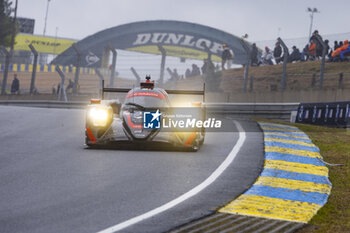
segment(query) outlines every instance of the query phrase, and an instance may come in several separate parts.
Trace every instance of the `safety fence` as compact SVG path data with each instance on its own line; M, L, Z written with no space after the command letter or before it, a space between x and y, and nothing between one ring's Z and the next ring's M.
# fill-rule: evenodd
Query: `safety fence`
M36 90L34 94L47 94L58 95L58 87L61 81L60 76L57 72L37 72L36 75L35 90ZM98 75L94 72L95 73L81 73L80 78L78 83L78 87L77 94L82 95L94 95L97 97L100 87L100 79ZM8 72L8 81L5 89L7 94L11 94L11 87L14 75L16 74L20 84L19 92L15 94L25 95L30 93L30 88L32 76L32 72ZM117 77L115 81L115 86L120 87L131 87L135 84L135 80L130 80L124 79ZM75 72L65 72L65 79L64 86L68 94L72 94L72 88L68 88L70 80L74 81ZM110 78L107 71L105 72L101 71L105 81L108 83Z
M9 64L9 68L8 71L11 72L32 72L33 70L33 64ZM55 67L57 66L53 65L37 65L36 70L36 72L56 72ZM72 66L59 66L63 73L75 73L76 71L76 67ZM95 74L95 70L91 68L85 67L80 67L80 73L85 74ZM0 64L0 72L4 72L5 70L5 64Z
M247 85L246 92L269 92L280 91L281 75L277 75L255 76L251 75L247 81ZM314 73L312 74L308 73L304 74L287 74L286 82L284 90L304 90L319 89L319 79L318 74ZM350 73L325 73L324 75L322 89L350 89ZM235 76L237 77L227 76L228 77L223 76L220 87L221 87L223 91L227 93L235 91L242 91L242 87L244 84L244 76Z

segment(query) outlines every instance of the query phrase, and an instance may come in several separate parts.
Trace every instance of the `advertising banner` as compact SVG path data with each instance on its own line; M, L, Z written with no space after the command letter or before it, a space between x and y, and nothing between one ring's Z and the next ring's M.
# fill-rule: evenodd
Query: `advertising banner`
M327 126L342 127L350 127L350 101L345 101L343 102L338 102L316 103L302 103L299 105L297 117L296 122L299 123L303 123L321 125Z
M242 46L241 38L235 36L217 29L197 24L175 21L157 20L159 21L149 21L139 22L122 25L104 30L85 38L77 43L76 46L79 50L82 56L81 65L88 67L101 67L106 48L113 48L123 50L154 54L161 54L158 46L162 46L165 51L167 56L200 60L207 58L210 53L212 61L220 62L223 49L222 45L225 44L231 49L234 55L233 63L240 64L245 64L247 59L246 54ZM73 48L69 48L63 53L56 57L52 63L62 65L76 64L77 60L77 54ZM247 41L247 47L251 46Z
M15 38L15 43L14 50L31 51L29 47L28 47L31 43L39 53L53 54L57 54L56 55L61 53L67 49L74 43L77 41L75 40L50 37L34 35L30 34L18 34Z

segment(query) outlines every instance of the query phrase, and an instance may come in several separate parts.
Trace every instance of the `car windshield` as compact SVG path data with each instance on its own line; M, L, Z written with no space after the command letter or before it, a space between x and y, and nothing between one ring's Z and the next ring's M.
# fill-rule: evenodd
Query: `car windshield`
M139 105L145 108L162 108L169 107L167 100L155 97L143 96L135 96L127 98L126 99L124 104L126 104L131 103Z

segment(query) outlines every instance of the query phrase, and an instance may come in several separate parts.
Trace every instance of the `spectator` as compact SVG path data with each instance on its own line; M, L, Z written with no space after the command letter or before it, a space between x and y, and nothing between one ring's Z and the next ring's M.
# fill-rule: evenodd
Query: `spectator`
M234 55L232 51L227 45L228 44L224 44L222 45L223 49L222 56L221 55L222 61L222 70L225 70L225 65L227 62L227 68L230 69L232 65L232 60L233 62Z
M73 65L71 63L69 66L69 73L72 73L73 71Z
M40 94L37 88L35 87L34 86L33 93L35 95L36 95Z
M334 41L334 46L333 51L334 51L339 48L339 46L338 41Z
M340 59L340 53L341 49L343 46L343 41L340 41L338 44L338 45L337 49L334 50L331 55L330 60L332 62L338 62Z
M195 64L192 64L192 69L191 76L196 76L201 75L199 67Z
M347 50L348 50L349 46L349 44L348 40L345 40L343 45L337 49L332 53L332 60L330 61L339 61L340 58L342 62L344 59L344 55L345 53L342 54L342 57L339 55L343 52ZM343 60L342 58L343 56Z
M56 88L54 84L52 87L52 95L55 95L56 93Z
M309 58L309 51L308 53L309 48L309 44L306 44L301 54L301 61L307 61Z
M66 93L70 93L69 92L70 89L73 93L73 88L74 84L72 80L70 79L69 78L69 82L66 89Z
M316 58L316 45L317 47L315 40L311 40L310 43L308 50L309 60L315 60Z
M255 43L252 44L251 57L251 66L257 66L259 65L258 58L257 59L258 55L258 50Z
M214 74L215 72L215 67L213 63L209 60L208 59L204 59L203 62L204 62L202 67L201 68L203 74Z
M264 54L263 52L262 59L264 64L273 65L273 60L272 62L273 56L272 52L266 45L265 50Z
M350 48L348 40L344 41L344 43L343 47L345 48L343 48L344 50L340 52L340 57L341 61L343 61L348 60L343 56L348 55L349 55L350 51Z
M276 42L275 47L273 53L273 55L275 59L276 64L279 64L282 60L282 48L280 44L280 42Z
M291 54L290 54L288 58L288 62L299 61L301 60L301 54L299 50L296 46L293 46L292 49L293 50Z
M331 49L327 55L330 62L332 60L332 56L333 50Z
M349 44L348 40L345 40L343 45L342 41L338 43L341 44L342 44L342 46L338 48L332 53L332 57L338 56L340 53L342 51L346 49L347 49L347 48Z
M208 63L207 65L207 59L204 59L203 62L203 66L202 64L201 70L203 74L206 72L207 67Z
M315 30L312 35L310 39L310 41L312 41L316 44L315 53L315 58L321 57L322 55L323 47L320 41L319 40L319 39L322 40L322 37L319 35L318 30Z
M19 94L19 91L20 85L19 81L17 77L17 74L14 74L14 78L11 85L11 94Z
M187 78L191 77L191 71L188 67L185 72L185 77Z
M330 48L329 44L329 40L327 38L324 42L326 45L326 51L325 55L327 55L329 52ZM323 51L322 50L322 52L323 52Z
M180 76L179 75L176 68L174 68L172 74L171 79L174 80L178 80Z

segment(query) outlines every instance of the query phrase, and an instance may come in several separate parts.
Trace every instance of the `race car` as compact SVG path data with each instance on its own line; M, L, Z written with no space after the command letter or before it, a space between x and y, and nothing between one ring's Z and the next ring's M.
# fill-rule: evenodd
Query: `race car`
M203 86L203 91L175 90L165 90L161 88L156 88L154 81L150 81L150 76L146 76L145 82L141 82L139 87L131 89L123 88L105 88L103 82L101 99L92 99L87 108L85 133L86 135L85 144L89 147L101 147L113 144L116 145L130 144L136 147L140 147L151 144L155 145L159 144L185 148L191 151L197 151L204 142L205 134L205 128L193 124L186 128L170 127L167 122L171 125L175 125L172 117L180 115L174 113L175 109L170 102L169 95L203 95L203 103L205 99L205 86ZM190 103L191 108L183 108L187 111L190 111L193 117L204 120L206 116L205 108L201 102ZM120 104L119 100L104 100L105 92L126 93L124 103ZM195 122L187 120L191 123Z

